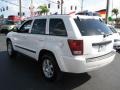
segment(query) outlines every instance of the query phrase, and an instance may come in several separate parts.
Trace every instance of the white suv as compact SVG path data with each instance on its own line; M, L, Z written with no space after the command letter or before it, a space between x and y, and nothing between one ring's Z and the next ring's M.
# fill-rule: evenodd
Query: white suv
M18 32L12 32L8 33L6 43L7 41L7 50L10 57L16 56L16 52L19 52L29 56L39 61L41 68L42 73L44 77L48 80L56 80L61 74L61 72L80 73L82 73L94 70L104 66L108 64L113 61L115 56L115 52L113 49L113 36L110 34L112 33L110 29L97 17L93 16L82 16L76 15L72 16L64 15L52 15L48 16L43 16L35 17L31 18L23 23L23 25L16 31Z

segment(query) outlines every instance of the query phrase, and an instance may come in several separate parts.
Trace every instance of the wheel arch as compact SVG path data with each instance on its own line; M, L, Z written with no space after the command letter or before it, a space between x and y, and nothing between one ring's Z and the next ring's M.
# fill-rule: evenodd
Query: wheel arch
M51 54L56 60L54 53L51 51L46 49L42 49L39 53L38 61L39 60L40 62L40 60L42 56L42 55L47 54Z
M8 38L7 37L6 42L11 41L11 40L12 39Z
M41 58L43 54L50 54L54 57L57 64L61 71L64 71L65 70L64 63L59 54L58 56L57 53L54 51L49 50L45 49L42 49L39 53L38 62L40 63L41 62Z

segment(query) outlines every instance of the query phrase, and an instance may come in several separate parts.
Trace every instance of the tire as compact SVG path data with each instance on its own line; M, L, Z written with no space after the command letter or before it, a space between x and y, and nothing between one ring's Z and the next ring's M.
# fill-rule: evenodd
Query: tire
M42 60L40 64L41 64L40 67L41 65L42 76L48 81L56 81L60 80L62 76L62 72L60 70L55 58L53 55L48 53L49 54L45 54L41 57L41 61Z
M7 42L7 51L10 58L14 58L16 55L16 53L14 49L13 48L12 42L9 40Z
M120 52L120 49L115 50L118 52Z
M3 33L6 35L10 32L6 29L7 30Z

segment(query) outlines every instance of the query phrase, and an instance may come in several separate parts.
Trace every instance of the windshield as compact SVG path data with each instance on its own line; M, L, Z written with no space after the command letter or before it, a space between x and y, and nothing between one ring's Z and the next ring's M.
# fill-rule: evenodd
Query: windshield
M16 24L12 21L6 21L5 24L8 25L13 25Z
M100 20L92 19L81 19L77 18L76 20L75 18L75 21L82 35L85 36L99 35L110 34L112 33L110 29L102 22Z

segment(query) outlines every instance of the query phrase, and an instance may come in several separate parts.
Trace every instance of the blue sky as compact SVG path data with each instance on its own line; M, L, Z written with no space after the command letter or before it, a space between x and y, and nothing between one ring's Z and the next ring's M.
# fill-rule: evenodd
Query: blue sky
M108 0L84 0L84 5L83 9L86 10L94 11L102 9L105 9L106 7L106 1ZM19 11L19 7L8 3L4 2L0 0L0 8L8 6L9 8L9 10L7 11L2 12L2 14L0 11L0 15L3 14L7 17L9 15L17 15L18 11ZM29 16L29 10L30 2L31 0L22 0L22 6L26 8L22 8L22 11L26 13L26 16ZM120 8L120 0L114 0L110 0L110 12L112 7L115 8ZM37 9L38 5L46 3L50 3L48 1L50 0L33 0L34 1L34 5ZM80 7L81 3L80 5L81 1L82 0L64 0L64 2L68 3L66 5L74 2L78 2L76 3L80 6L79 9L81 6ZM8 1L12 3L16 3L15 4L19 5L19 0L5 0ZM57 0L52 0L55 1L57 2ZM112 1L113 1L113 5L112 6Z

